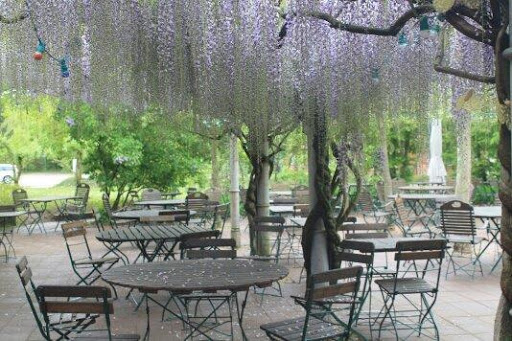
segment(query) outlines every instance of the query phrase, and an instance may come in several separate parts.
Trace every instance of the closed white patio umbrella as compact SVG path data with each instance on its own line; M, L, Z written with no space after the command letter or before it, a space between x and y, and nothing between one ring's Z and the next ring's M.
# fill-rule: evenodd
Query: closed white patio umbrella
M445 183L447 174L442 158L442 128L440 119L433 119L431 123L430 142L430 157L428 169L429 182L440 182Z

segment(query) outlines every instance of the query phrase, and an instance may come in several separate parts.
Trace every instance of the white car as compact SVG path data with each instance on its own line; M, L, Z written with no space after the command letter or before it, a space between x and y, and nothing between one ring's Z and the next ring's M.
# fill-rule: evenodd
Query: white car
M16 170L16 166L11 164L0 164L0 180L4 183L12 183L14 180Z

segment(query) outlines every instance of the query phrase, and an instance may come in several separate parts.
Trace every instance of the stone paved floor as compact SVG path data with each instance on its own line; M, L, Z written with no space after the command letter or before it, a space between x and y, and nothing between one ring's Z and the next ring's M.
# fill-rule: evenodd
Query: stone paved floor
M499 268L494 273L489 274L495 255L491 251L484 259L484 277L478 275L473 279L466 275L449 276L448 280L441 279L441 293L434 309L439 326L442 340L492 340L494 315L497 307L499 295ZM60 233L52 232L46 235L36 234L29 236L22 233L14 235L17 256L26 255L32 268L36 284L74 284L76 280L69 263L64 241ZM14 267L17 260L12 259L7 263L0 263L0 340L42 340L38 331ZM293 261L288 263L290 274L283 282L284 298L266 297L262 305L255 295L250 294L244 322L245 330L250 340L266 340L259 328L259 324L299 315L302 310L289 299L290 294L301 295L304 290L304 283L298 283L301 265ZM134 310L133 302L120 298L114 302L115 312L113 322L114 330L125 333L135 332L143 335L146 324L146 317L144 309ZM180 324L176 321L160 321L161 310L151 304L151 340L183 340L183 335ZM93 238L95 229L90 229L89 238L94 252L100 253L103 246ZM395 340L393 334L383 333L382 340ZM369 338L368 328L362 325L358 327L364 335ZM157 300L165 301L167 297L163 294L156 296ZM235 330L235 340L241 340L240 333ZM120 297L124 297L126 290L119 289ZM374 299L374 307L379 305L379 299ZM427 339L414 337L411 339Z

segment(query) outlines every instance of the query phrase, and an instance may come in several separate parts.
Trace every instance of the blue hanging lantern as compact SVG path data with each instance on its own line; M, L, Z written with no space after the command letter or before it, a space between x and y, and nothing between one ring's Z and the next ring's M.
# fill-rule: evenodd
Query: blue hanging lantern
M46 48L45 44L40 40L38 40L38 44L35 52L33 56L35 60L41 60L43 57L43 53L45 52Z
M428 37L430 34L430 32L431 26L429 22L429 18L426 16L421 16L419 24L420 28L420 36L424 38Z
M372 82L375 84L379 83L380 79L379 69L377 68L372 68L371 73Z
M70 74L69 69L68 63L67 63L66 59L62 59L60 60L61 76L64 78L68 78Z
M408 40L406 34L403 32L401 32L398 39L398 44L400 47L404 47L408 46Z

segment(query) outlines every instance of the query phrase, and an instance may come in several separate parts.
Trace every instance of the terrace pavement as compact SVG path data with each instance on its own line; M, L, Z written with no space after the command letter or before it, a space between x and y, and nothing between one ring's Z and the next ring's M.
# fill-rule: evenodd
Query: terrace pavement
M483 259L484 267L484 276L476 275L474 279L466 275L449 276L446 281L443 276L440 286L441 291L434 310L440 329L441 340L492 340L494 319L500 293L499 282L500 267L490 275L489 271L497 255L490 251ZM14 235L14 243L18 259L25 254L34 273L33 278L36 284L75 284L76 277L71 268L63 238L59 232L55 232L48 223L48 234L33 233L30 237L22 232ZM14 266L16 259L12 259L7 263L0 262L0 340L12 341L23 340L42 340L27 302ZM300 259L283 262L290 268L290 275L282 281L283 285L284 298L266 296L262 305L258 296L250 293L244 321L245 330L250 340L263 340L267 339L259 328L260 324L301 315L301 308L293 303L290 295L300 295L304 293L304 281L299 282L301 266ZM113 331L144 334L146 320L144 308L134 312L134 305L132 301L123 299L128 290L122 288L118 290L120 298L114 302ZM160 321L161 310L151 305L151 340L183 340L182 325L177 321ZM100 254L104 246L94 239L95 228L91 227L87 233L94 252ZM242 228L243 242L242 253L247 250L247 231ZM394 340L394 334L383 333L382 340ZM358 328L369 338L368 328L362 325ZM159 293L156 298L166 302L167 296ZM235 328L235 340L241 340L239 331ZM374 303L374 307L379 304L377 298ZM412 337L419 340L425 337Z

